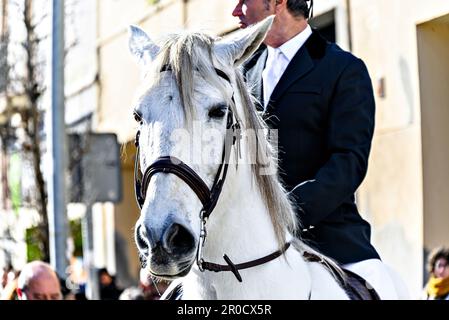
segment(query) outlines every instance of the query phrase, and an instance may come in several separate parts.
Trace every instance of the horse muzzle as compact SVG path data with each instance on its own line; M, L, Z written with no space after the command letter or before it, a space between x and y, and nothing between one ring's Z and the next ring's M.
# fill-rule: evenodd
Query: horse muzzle
M192 232L187 228L181 224L172 222L167 227L159 229L144 226L144 224L139 224L136 229L135 234L136 243L139 251L140 260L142 268L148 268L149 272L154 276L168 279L185 276L190 270L195 260L196 248L196 242Z

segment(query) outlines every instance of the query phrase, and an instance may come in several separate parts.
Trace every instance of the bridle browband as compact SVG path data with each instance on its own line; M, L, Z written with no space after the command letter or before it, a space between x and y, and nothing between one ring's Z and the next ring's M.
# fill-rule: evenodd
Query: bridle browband
M249 268L264 264L281 256L289 247L291 243L287 243L282 249L275 252L262 258L239 264L234 264L225 253L224 258L228 265L220 265L204 261L202 257L202 250L204 246L207 235L206 224L218 201L226 178L232 146L237 145L237 153L240 149L241 132L240 121L229 107L228 112L225 141L222 154L222 161L218 169L211 190L207 185L195 171L176 157L170 156L166 156L160 157L146 169L141 179L139 179L139 162L140 150L139 141L140 131L137 132L135 143L137 150L135 162L134 176L135 184L135 196L140 209L143 207L147 190L152 177L157 173L173 174L185 182L195 193L201 202L203 207L200 212L201 225L200 238L198 245L196 257L196 262L200 271L203 272L206 270L215 272L232 271L238 281L243 282L238 270ZM222 70L215 68L216 74L231 84L230 78ZM171 71L170 65L164 65L160 72ZM235 106L234 94L231 99L234 106Z

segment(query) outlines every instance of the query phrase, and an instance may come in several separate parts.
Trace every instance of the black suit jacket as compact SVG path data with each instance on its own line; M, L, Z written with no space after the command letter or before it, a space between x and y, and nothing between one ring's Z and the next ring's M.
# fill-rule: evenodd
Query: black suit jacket
M354 193L366 175L368 160L374 128L375 105L371 81L367 70L363 62L334 44L328 42L314 29L313 34L297 53L290 63L273 92L268 106L264 113L264 117L270 127L278 130L280 178L296 203L296 207L303 231L300 236L312 246L341 263L345 264L380 257L370 242L370 226L360 215L356 207ZM263 100L262 74L267 58L267 49L263 45L243 66L244 75L248 83L252 86L255 97L262 103L256 107L262 111Z

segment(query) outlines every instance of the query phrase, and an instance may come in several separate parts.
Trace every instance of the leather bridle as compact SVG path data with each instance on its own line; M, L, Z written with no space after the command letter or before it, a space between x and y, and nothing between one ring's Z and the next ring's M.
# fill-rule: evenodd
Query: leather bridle
M234 114L230 106L228 109L226 132L222 155L222 161L218 169L212 186L210 189L207 185L195 171L176 157L170 156L166 156L160 157L146 169L141 180L139 176L140 169L139 162L140 149L139 142L140 131L137 132L135 143L137 150L134 173L135 187L135 195L138 204L141 210L145 201L145 196L152 177L157 173L174 174L186 183L196 194L202 204L202 208L200 212L201 228L196 257L196 262L201 272L206 270L215 272L228 271L232 271L238 280L243 282L238 270L252 267L266 263L279 257L287 250L290 245L288 242L284 248L262 258L241 264L234 265L227 255L223 255L227 265L221 265L208 262L205 262L202 256L202 251L207 235L206 224L218 201L226 178L232 147L237 145L237 154L240 150L241 130L240 121ZM230 78L222 71L215 68L216 74L231 84ZM171 71L171 67L166 65L160 71ZM235 107L234 95L232 96L232 102Z

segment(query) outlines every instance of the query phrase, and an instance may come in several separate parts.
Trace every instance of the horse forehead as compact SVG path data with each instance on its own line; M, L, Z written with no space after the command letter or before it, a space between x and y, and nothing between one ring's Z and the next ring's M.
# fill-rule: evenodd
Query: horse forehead
M176 79L171 73L167 72L163 72L160 76L160 78L152 77L147 76L143 82L138 89L137 95L138 99L141 104L148 100L157 99L164 96L175 95L179 95L179 90L176 84Z
M180 92L177 82L174 76L171 72L164 72L164 74L157 83L153 82L149 82L143 85L140 89L141 93L139 97L138 108L145 117L150 117L150 112L152 116L158 115L167 116L171 114L166 112L168 107L173 108L181 105ZM221 102L220 101L224 98L221 91L215 87L208 81L195 72L192 79L193 91L193 100L200 106ZM224 87L228 94L233 91L230 85ZM204 104L200 102L206 102Z
M166 111L169 106L174 103L175 99L179 100L179 90L178 90L174 79L170 79L164 75L156 85L152 79L146 81L139 87L133 104L135 105L134 109L141 114L145 120L160 118L164 110Z

